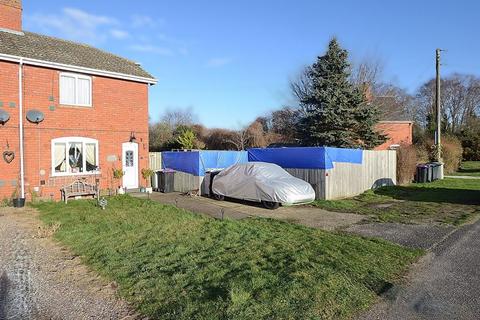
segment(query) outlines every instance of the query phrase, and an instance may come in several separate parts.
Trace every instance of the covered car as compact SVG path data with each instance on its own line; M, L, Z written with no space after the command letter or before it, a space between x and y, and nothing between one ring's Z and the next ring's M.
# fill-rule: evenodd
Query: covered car
M310 184L291 175L281 167L275 164L262 162L251 162L247 163L234 165L216 174L211 182L211 193L214 198L221 200L226 197L252 201L262 202L264 206L270 209L278 208L279 205L288 205L303 204L311 202L315 199L315 194L314 190Z

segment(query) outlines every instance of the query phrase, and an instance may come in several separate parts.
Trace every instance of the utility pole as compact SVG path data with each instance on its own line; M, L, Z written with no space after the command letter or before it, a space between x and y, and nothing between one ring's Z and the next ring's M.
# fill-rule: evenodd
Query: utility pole
M440 87L441 83L440 78L440 53L442 50L437 48L436 51L436 98L435 102L436 106L436 135L435 139L436 143L436 159L439 164L440 162L439 170L439 174L437 178L442 179L444 178L443 169L442 152L441 141L441 92Z
M441 49L436 49L436 98L435 102L436 106L436 133L435 137L437 156L436 161L441 162L442 159L441 152L441 108L440 93L441 95L440 86L441 85L440 78L440 55Z

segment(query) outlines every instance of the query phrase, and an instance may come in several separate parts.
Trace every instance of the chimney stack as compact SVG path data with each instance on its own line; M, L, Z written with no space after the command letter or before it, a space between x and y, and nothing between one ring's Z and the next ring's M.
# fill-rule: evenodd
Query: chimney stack
M0 30L7 31L22 32L22 5L21 0L0 0Z

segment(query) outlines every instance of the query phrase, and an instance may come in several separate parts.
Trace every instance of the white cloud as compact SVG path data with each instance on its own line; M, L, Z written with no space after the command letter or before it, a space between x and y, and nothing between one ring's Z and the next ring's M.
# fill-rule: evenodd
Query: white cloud
M143 15L131 15L131 23L122 24L118 19L111 16L95 14L77 8L67 7L57 12L45 14L40 12L32 15L25 15L25 23L28 28L44 34L49 34L74 41L96 45L100 44L112 39L116 40L131 41L136 40L127 48L133 51L165 56L172 56L177 55L186 56L189 52L189 44L163 34L148 32L152 27L160 26L165 22L161 19Z
M111 29L110 32L111 36L115 38L120 40L128 38L131 35L126 31L118 29Z
M91 14L76 8L64 8L63 11L66 16L72 19L86 27L90 28L94 28L98 26L98 25L113 24L117 23L117 20L111 17Z
M215 68L218 67L222 67L232 62L232 59L227 57L223 57L221 58L213 58L207 61L206 66L209 67Z
M112 17L92 14L76 8L64 8L59 14L44 14L38 13L30 16L26 15L26 23L39 28L45 33L50 33L54 32L61 35L63 37L73 40L90 43L97 43L103 41L109 35L103 30L105 27L117 25L118 21Z
M136 44L138 45L134 45L130 46L130 49L134 51L142 52L147 53L152 53L165 56L171 56L173 55L173 51L171 49L163 47L147 44Z
M164 24L164 20L162 19L155 19L149 16L145 15L134 15L131 17L132 27L137 28L141 28L148 27L152 28L158 25L160 25Z

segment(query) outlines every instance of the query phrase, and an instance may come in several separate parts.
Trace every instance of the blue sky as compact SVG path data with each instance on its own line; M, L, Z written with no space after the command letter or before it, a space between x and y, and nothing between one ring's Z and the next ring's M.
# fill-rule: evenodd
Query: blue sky
M412 92L422 83L434 76L434 52L437 47L447 49L443 57L443 74L455 72L478 74L480 69L478 31L478 16L480 5L477 1L321 1L307 0L189 1L117 1L109 0L97 1L23 0L25 30L56 36L90 44L142 63L143 67L160 80L150 91L150 117L155 121L166 109L191 108L201 122L209 127L237 128L248 123L257 117L291 102L288 84L304 66L310 64L323 53L330 38L335 35L348 51L353 62L368 57L381 60L384 65L383 78Z

